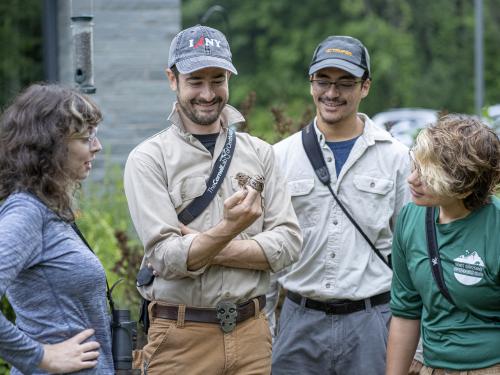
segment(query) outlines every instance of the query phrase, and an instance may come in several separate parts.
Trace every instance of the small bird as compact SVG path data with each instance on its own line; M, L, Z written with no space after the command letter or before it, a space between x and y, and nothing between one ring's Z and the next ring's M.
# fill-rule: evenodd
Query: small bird
M238 183L238 185L242 188L244 188L248 182L250 178L251 177L241 172L238 172L234 178Z

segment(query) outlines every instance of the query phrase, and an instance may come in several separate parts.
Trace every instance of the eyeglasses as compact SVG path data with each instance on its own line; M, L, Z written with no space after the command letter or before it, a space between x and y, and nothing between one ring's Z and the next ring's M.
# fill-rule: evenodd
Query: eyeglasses
M88 135L80 135L79 133L75 133L75 134L68 137L66 138L71 139L77 139L86 140L88 143L90 147L97 138L98 127L92 127Z
M341 79L337 81L332 81L324 79L310 79L313 89L319 92L323 92L328 91L334 84L336 91L340 93L347 92L351 91L355 86L364 80Z

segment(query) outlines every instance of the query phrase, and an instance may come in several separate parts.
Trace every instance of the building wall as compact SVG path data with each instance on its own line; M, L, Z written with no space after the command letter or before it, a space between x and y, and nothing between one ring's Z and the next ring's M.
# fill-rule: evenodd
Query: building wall
M99 130L99 138L105 149L97 158L91 175L93 180L101 180L104 175L104 162L123 166L129 153L138 143L166 127L166 118L176 97L169 87L164 71L167 66L169 44L180 28L180 0L93 0L94 82L97 92L92 96L103 110L104 120ZM59 30L59 76L61 82L74 86L73 77L71 15L84 10L84 6L90 4L90 0L73 0L73 8L70 1L59 0L58 26Z

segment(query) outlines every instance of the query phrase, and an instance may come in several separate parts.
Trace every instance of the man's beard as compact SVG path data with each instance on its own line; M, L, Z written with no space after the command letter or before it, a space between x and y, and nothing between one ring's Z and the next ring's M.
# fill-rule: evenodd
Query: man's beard
M194 123L198 125L204 126L208 126L214 123L219 117L226 103L225 103L221 97L215 97L212 101L208 102L200 100L193 100L195 99L189 101L190 106L186 106L182 100L177 96L178 103L180 108L185 116ZM198 113L194 108L195 104L200 103L213 103L217 103L218 107L214 114L202 114Z

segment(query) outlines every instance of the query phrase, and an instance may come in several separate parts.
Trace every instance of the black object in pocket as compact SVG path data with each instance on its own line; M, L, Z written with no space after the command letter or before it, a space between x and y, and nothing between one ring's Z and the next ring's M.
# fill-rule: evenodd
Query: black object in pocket
M138 287L150 285L153 281L155 277L155 276L152 269L148 267L145 267L141 268L137 275L136 280L136 286Z
M136 287L146 286L150 285L154 280L155 276L152 269L146 266L141 268L138 273L136 279ZM139 322L141 322L143 326L144 333L147 334L149 327L149 323L148 306L150 302L142 297L141 301Z

